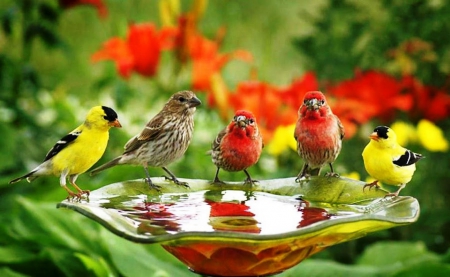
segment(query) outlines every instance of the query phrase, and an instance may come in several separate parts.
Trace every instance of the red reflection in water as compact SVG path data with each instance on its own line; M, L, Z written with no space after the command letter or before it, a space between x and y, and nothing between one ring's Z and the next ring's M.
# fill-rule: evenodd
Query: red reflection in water
M211 206L210 215L210 223L214 230L229 231L233 231L251 233L260 233L261 229L258 221L254 219L255 214L249 211L250 207L244 203L246 201L232 202L215 202L208 200L204 201Z
M325 220L330 219L332 215L325 210L326 209L315 207L310 207L310 203L309 202L302 199L300 199L297 210L301 213L301 218L298 226L296 227L299 228L304 227L317 222Z
M272 233L275 225L282 232L299 229L320 221L330 219L332 215L322 208L311 206L309 202L299 198L298 202L290 200L286 202L282 201L276 205L272 202L268 201L266 206L264 196L258 195L246 195L245 200L236 200L222 191L209 191L196 198L187 198L168 203L146 201L132 207L135 212L128 213L132 219L138 221L139 226L138 230L143 233L149 233L156 236L168 233L187 231L225 231L251 233L257 234L264 233Z

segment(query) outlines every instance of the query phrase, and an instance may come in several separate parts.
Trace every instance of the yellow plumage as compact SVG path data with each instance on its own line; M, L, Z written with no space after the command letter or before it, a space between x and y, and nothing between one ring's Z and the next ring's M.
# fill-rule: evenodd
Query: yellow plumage
M378 126L370 136L371 140L365 148L362 154L366 171L373 177L376 181L366 186L377 186L377 182L379 181L387 184L401 186L395 193L389 194L392 195L397 196L400 191L411 179L416 169L415 163L422 158L422 155L414 153L398 144L395 132L391 129L385 126Z
M89 194L89 191L81 190L75 183L78 175L85 172L101 158L106 148L109 137L109 129L112 127L121 127L115 111L110 108L103 106L96 106L89 111L84 123L57 142L53 148L48 153L43 163L29 173L9 182L14 183L26 178L30 182L36 178L41 176L50 175L60 176L60 185L69 193L69 197L81 197L82 194ZM74 194L66 185L66 177L78 192Z

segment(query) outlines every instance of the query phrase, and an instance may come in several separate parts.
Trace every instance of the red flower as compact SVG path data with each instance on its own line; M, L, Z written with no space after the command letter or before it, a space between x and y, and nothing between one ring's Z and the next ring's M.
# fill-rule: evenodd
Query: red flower
M172 47L171 40L175 34L174 30L169 28L158 31L153 23L143 23L141 24L130 24L127 39L125 40L115 37L105 42L102 49L92 55L92 61L96 62L103 60L115 60L119 74L125 78L129 77L133 70L144 76L152 76L156 74L161 51Z
M197 29L197 17L191 13L187 13L179 18L178 27L178 34L175 40L175 49L176 55L181 63L185 63L190 60L192 61L192 87L196 90L210 91L212 88L212 78L215 73L219 73L222 68L232 59L239 59L247 62L251 62L253 58L250 52L243 50L238 50L228 53L220 53L219 50L221 42L225 33L225 29L219 29L214 40L209 39L200 34Z
M420 81L412 76L407 76L403 78L403 82L405 90L413 96L415 100L414 102L415 104L414 108L411 112L411 115L417 119L422 118L428 119L432 121L436 121L441 120L447 118L450 114L450 95L443 89L423 85Z
M302 104L303 99L306 92L311 91L315 91L319 89L319 86L317 78L314 72L306 72L302 77L295 79L291 85L285 89L282 89L281 91L283 103L297 110Z
M330 105L336 115L340 118L346 129L346 136L351 137L356 130L356 126L362 124L375 117L379 119L383 122L388 122L393 119L397 110L408 111L412 108L413 103L413 99L412 95L403 93L403 86L402 82L387 74L375 71L369 71L365 72L357 72L355 78L350 80L346 80L334 86L329 86L328 91L335 96L336 102L330 102Z
M108 12L106 6L103 2L102 0L59 0L59 4L62 8L67 9L78 6L79 5L90 5L96 7L98 11L99 16L102 17L106 17Z

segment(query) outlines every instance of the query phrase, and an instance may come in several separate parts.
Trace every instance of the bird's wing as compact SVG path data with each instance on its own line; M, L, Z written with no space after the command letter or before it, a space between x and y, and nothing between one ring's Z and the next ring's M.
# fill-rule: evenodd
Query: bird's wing
M170 120L164 120L164 118L158 114L148 122L142 131L137 135L129 140L124 147L125 148L124 153L132 152L137 149L142 145L150 141L156 140L163 134L164 126Z
M62 150L75 141L83 131L76 129L59 140L50 150L47 154L44 160L44 162L50 159L56 155Z
M212 144L212 150L214 151L219 150L221 141L225 135L226 134L226 130L228 129L224 128L223 130L219 132L219 133L216 137Z
M393 161L394 164L400 166L407 166L415 163L423 157L421 154L418 154L406 149L404 153L400 156L394 158Z
M339 130L340 137L341 141L344 137L345 135L345 132L344 127L339 118L335 115L334 115L337 121L338 126Z

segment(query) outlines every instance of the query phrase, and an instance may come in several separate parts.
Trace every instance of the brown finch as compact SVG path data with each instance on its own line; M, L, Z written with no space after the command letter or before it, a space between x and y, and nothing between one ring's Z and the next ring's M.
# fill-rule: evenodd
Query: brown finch
M143 130L138 134L130 139L125 145L123 154L112 160L98 167L91 172L92 175L111 167L124 164L143 166L146 174L146 180L152 188L159 190L159 186L154 185L151 180L147 166L160 167L171 176L166 178L181 186L190 187L184 182L180 182L170 170L166 166L179 159L183 156L188 147L192 136L194 125L194 121L193 117L197 107L201 102L192 91L181 91L172 95L161 111L149 121Z
M301 171L297 177L297 181L304 176L313 175L319 175L321 167L325 164L329 164L331 172L326 175L338 176L333 169L332 164L340 153L342 145L342 140L344 136L344 128L337 116L333 114L323 94L319 91L310 91L305 94L303 103L300 107L298 113L298 118L294 134L298 146L297 150L299 155L305 162Z
M230 124L218 134L212 145L212 161L217 167L214 183L224 183L218 179L218 175L220 168L230 172L239 171L243 171L248 176L244 184L252 184L257 181L252 179L246 169L256 164L259 159L263 146L262 138L258 129L255 117L250 111L240 110L236 112L234 117Z

